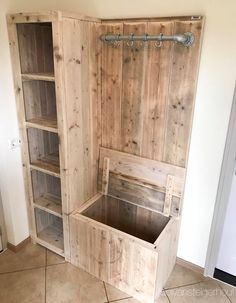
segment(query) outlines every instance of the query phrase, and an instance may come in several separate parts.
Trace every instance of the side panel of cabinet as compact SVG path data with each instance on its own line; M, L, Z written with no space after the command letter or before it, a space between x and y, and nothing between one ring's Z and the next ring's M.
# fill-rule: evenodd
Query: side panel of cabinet
M34 210L32 205L33 201L33 197L31 179L30 173L29 158L28 144L27 133L25 125L25 117L24 100L22 84L21 77L21 70L19 54L19 49L16 25L9 16L7 20L8 24L9 45L10 47L11 57L13 72L14 87L16 103L17 115L18 117L19 133L21 141L22 167L23 165L23 175L25 187L25 192L27 203L28 218L30 235L34 241L36 237L35 220L34 214Z
M96 23L66 18L64 18L55 25L53 33L54 37L54 55L56 84L58 120L58 124L61 149L60 158L61 168L63 206L63 213L68 214L74 210L97 192L97 181L98 159L100 139L100 85L99 60L98 60L100 44L96 37L98 28Z

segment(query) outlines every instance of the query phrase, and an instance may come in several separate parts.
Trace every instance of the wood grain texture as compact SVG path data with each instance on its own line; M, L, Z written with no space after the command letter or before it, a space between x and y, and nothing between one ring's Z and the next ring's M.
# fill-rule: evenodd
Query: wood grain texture
M101 67L102 81L102 145L109 148L117 149L121 149L121 119L122 115L121 111L122 93L122 66L123 48L121 47L113 48L103 43L102 46L102 63ZM101 25L100 33L106 32L113 33L123 33L123 23L115 24L111 24Z
M143 50L140 44L135 44L133 48L127 48L125 42L116 48L103 43L102 52L107 55L102 59L102 121L103 125L102 132L102 146L155 160L162 161L186 168L189 141L190 143L191 124L194 106L194 101L201 41L202 26L203 20L194 20L190 21L185 18L179 21L176 17L159 20L121 21L114 21L113 26L111 21L104 23L102 28L103 34L110 32L122 33L129 34L133 33L142 34L146 32L150 34L165 34L169 35L191 31L195 36L195 41L192 47L187 48L172 42L164 42L161 48L154 48L154 42L149 42ZM118 81L109 82L108 79ZM106 58L112 58L109 62ZM116 113L116 119L113 118Z
M180 211L185 179L185 169L165 163L136 156L126 153L103 148L100 148L99 175L99 184L100 192L118 198L122 199L143 207L163 213L167 216L179 216ZM109 179L108 177L106 161L108 161L109 158ZM105 178L105 182L107 186L107 191L104 190L104 183L103 178ZM104 174L104 164L106 169ZM171 178L172 182L169 182Z
M175 247L176 243L176 225L179 221L172 218L162 230L155 243L151 244L134 237L127 232L125 233L102 223L96 221L85 216L79 212L75 212L70 218L71 242L71 262L88 272L110 284L129 294L142 302L154 303L166 281L167 278L174 265L175 255L175 248L173 251L171 246ZM140 207L134 216L141 216L136 221L143 233L142 225L145 221L139 220L142 218L141 212L145 217L146 215ZM113 220L114 213L107 213L106 220ZM122 222L123 214L119 213L118 218L116 218L117 222ZM97 203L93 199L92 204L88 200L87 205L89 208ZM168 265L168 269L165 273L164 267ZM166 250L168 246L168 254ZM111 212L113 207L110 207Z
M172 70L170 79L169 96L169 101L167 119L166 137L164 144L165 149L164 154L163 161L179 166L186 167L189 143L190 145L190 138L195 97L195 93L197 81L197 76L199 61L201 43L202 21L197 21L193 22L187 21L175 21L175 29L174 33L185 32L189 31L193 33L195 37L195 43L189 48L182 47L177 44L174 45L172 61Z

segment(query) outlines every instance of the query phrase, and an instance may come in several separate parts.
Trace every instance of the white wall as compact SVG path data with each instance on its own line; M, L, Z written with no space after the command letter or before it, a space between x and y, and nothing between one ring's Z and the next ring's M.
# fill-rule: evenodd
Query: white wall
M1 0L0 9L1 13L0 26L2 31L0 35L1 50L0 63L0 77L4 90L0 102L2 103L0 120L4 131L4 136L1 135L1 143L0 150L5 155L1 159L0 179L6 213L6 219L8 223L8 230L12 241L19 242L27 235L27 224L25 224L25 213L24 197L22 189L22 177L19 156L19 151L8 152L6 138L17 135L16 117L12 87L12 78L10 70L9 57L4 16L6 12L14 12L22 10L29 11L44 9L64 9L70 11L76 11L99 17L124 17L194 15L202 14L206 16L206 22L201 61L191 145L182 223L178 256L200 266L204 266L208 241L223 153L225 140L236 75L236 20L235 15L236 5L235 0L227 0L223 1L217 0L136 0L132 1L122 0L60 0L54 1L42 0L38 1L26 0ZM17 232L13 238L13 231Z

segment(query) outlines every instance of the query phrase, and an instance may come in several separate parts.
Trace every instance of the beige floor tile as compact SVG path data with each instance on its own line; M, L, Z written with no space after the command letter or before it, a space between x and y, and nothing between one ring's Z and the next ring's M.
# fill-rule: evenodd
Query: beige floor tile
M212 281L207 281L184 287L182 287L174 289L170 289L166 291L167 294L171 302L172 303L230 303L229 299L227 297L217 283Z
M46 258L46 249L38 245L29 243L26 247L25 247L19 251L20 252L15 253L9 250L7 250L2 254L0 256L0 273L16 271L20 270L45 266Z
M135 300L137 299L132 298L128 298L126 299L120 300L113 302L116 303L114 302L121 303L140 303L140 301ZM167 297L164 292L163 292L160 297L158 301L155 303L169 303L169 301Z
M127 294L112 286L106 283L105 283L107 294L109 301L119 300L130 297L131 296Z
M219 283L221 287L224 291L226 295L231 299L229 300L233 303L236 303L236 287L234 287L230 285L226 284L222 282Z
M206 278L199 273L192 271L180 265L176 264L174 269L171 275L164 288L166 289L178 287L187 285L200 282L206 280Z
M103 283L94 277L68 263L63 264L55 265L47 267L46 276L46 293L47 303L102 303L107 301L105 290Z
M53 265L58 264L65 263L65 259L59 255L51 251L47 250L47 265Z
M37 269L27 270L13 273L1 274L0 277L0 303L45 303L45 268L39 268Z

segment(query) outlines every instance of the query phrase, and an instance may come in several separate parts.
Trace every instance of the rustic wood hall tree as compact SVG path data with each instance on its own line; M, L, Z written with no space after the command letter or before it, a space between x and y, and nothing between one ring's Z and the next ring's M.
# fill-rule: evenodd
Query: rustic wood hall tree
M128 293L142 302L156 302L175 264L191 128L203 22L202 17L186 17L103 20L62 12L49 12L12 14L7 16L20 133L22 141L22 154L30 230L32 240L63 256L73 264Z

